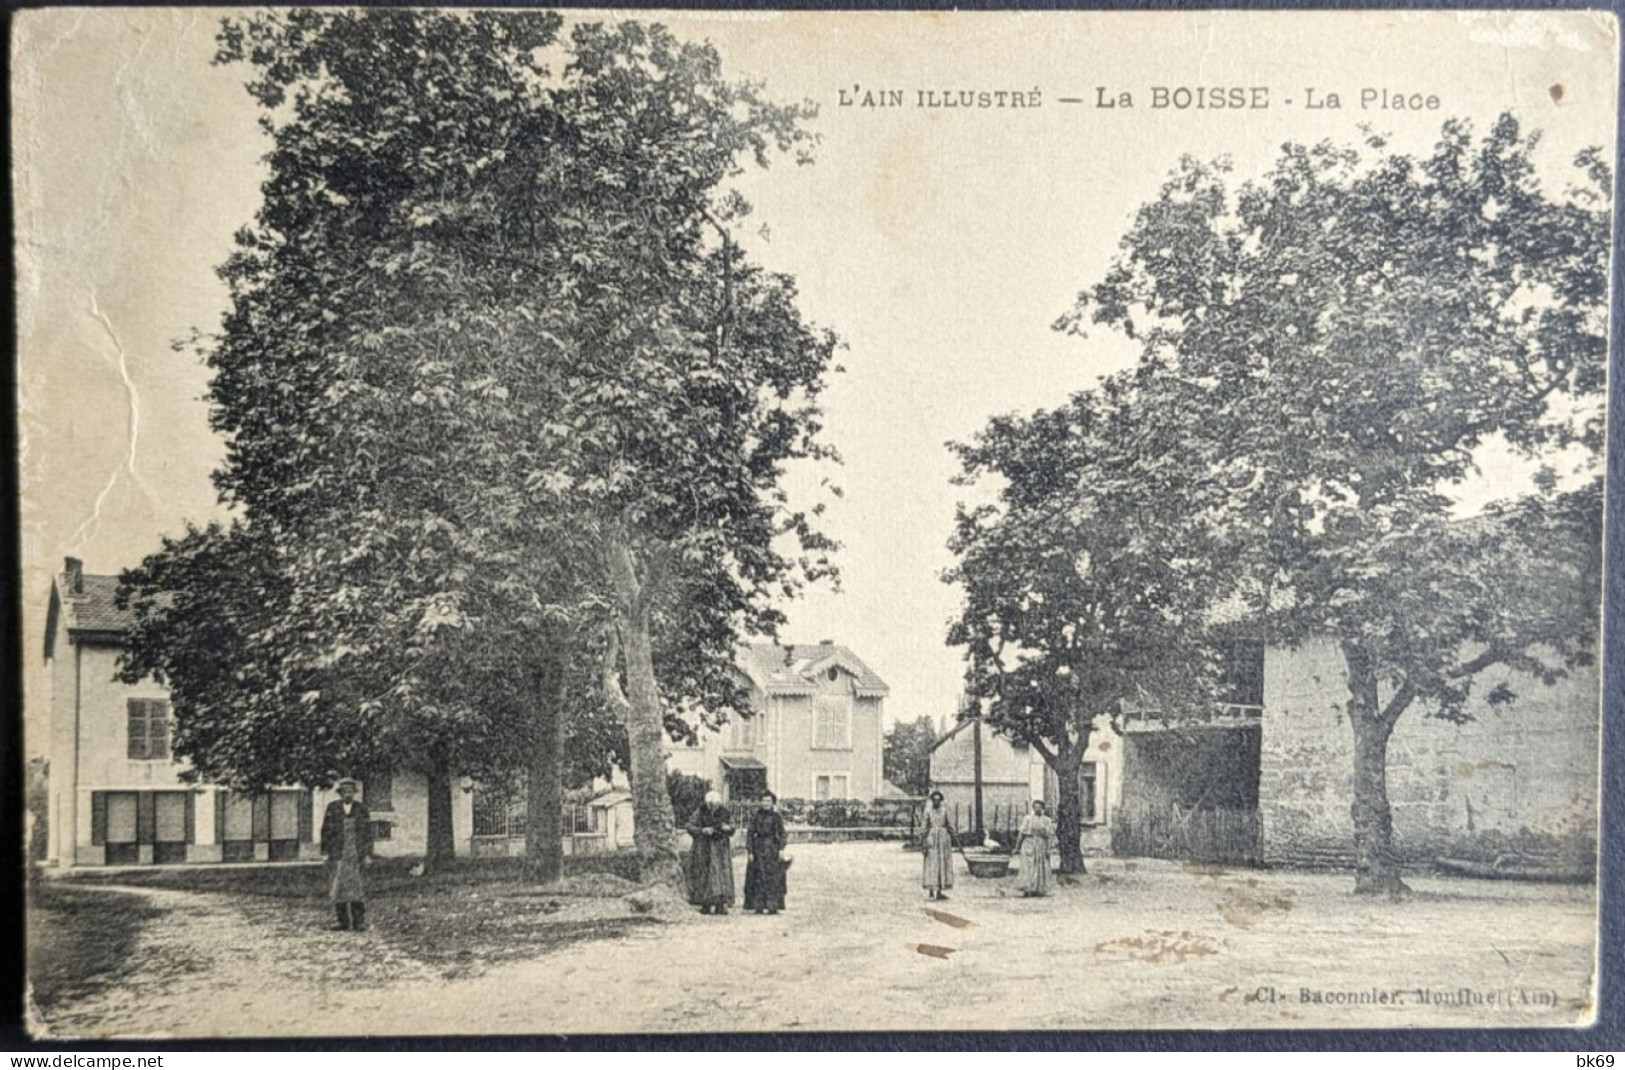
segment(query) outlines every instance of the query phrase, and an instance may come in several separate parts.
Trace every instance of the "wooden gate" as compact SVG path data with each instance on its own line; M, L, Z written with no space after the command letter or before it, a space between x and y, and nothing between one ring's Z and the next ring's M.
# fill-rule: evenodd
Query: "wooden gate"
M1262 862L1259 813L1253 809L1186 808L1175 805L1133 805L1125 803L1115 815L1112 836L1113 853L1120 856L1145 857L1197 862L1254 865Z

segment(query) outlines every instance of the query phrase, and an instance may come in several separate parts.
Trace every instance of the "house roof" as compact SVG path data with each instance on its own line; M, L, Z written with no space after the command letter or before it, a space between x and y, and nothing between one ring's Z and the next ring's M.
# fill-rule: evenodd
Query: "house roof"
M816 677L834 667L854 677L857 694L861 697L883 697L889 693L889 687L865 662L844 645L826 642L817 644L779 645L764 643L744 646L739 657L740 667L757 687L767 694L796 695L812 694L817 690Z
M980 720L986 730L983 737L985 745L1004 744L1017 751L1025 751L1030 745L1002 733L982 719L972 716L959 721L932 744L931 754Z
M119 576L80 573L76 584L73 574L66 571L55 576L48 610L45 643L45 657L53 657L58 618L64 623L71 642L93 637L114 643L133 626L134 616L132 610L119 608L116 604Z

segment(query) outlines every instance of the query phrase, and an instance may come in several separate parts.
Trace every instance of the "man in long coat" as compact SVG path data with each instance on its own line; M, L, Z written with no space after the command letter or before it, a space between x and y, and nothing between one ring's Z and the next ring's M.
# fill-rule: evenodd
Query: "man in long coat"
M329 804L325 811L321 831L321 847L327 862L330 898L336 909L338 930L365 931L365 868L371 865L373 856L372 824L369 811L356 797L358 782L345 777L335 786L340 798Z

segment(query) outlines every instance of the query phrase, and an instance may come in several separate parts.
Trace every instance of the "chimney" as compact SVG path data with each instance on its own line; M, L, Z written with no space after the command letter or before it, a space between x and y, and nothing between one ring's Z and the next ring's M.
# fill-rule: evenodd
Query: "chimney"
M67 578L67 586L72 593L79 594L83 593L83 564L81 559L69 556L65 558L64 567L64 572Z
M820 646L829 646L833 645L833 640L829 639L824 639L820 641Z

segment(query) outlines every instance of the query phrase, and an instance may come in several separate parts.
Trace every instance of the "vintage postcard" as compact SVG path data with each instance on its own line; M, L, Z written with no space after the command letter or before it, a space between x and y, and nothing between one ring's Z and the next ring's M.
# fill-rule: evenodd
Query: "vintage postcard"
M1025 1030L1585 1027L1597 1007L1601 556L1618 37L1614 15L1589 11L904 13L81 8L22 12L11 38L28 794L30 1029L40 1038Z

